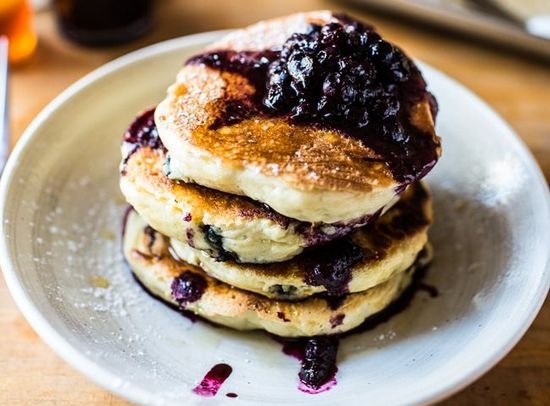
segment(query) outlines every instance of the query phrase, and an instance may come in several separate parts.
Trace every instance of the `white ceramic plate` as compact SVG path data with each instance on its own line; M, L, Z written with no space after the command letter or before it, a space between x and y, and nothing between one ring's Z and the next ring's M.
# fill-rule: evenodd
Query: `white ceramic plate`
M119 145L125 128L139 110L157 104L184 59L221 34L211 33L164 42L125 56L97 70L65 91L36 118L19 142L9 162L1 184L1 266L14 299L36 331L65 360L100 385L124 397L143 404L317 404L417 404L439 400L473 381L500 360L524 334L540 307L549 287L550 205L546 184L532 157L505 123L473 94L431 67L421 67L441 106L438 125L444 147L444 156L429 178L434 198L436 222L430 235L437 255L426 279L441 292L435 299L421 291L408 309L374 330L347 338L341 344L338 361L337 385L330 391L312 396L297 390L298 361L282 354L280 345L261 333L239 333L189 320L149 297L133 280L120 254L121 219L125 206L118 188ZM221 361L233 366L233 373L213 399L195 396L191 390L211 367ZM231 391L239 397L225 397Z

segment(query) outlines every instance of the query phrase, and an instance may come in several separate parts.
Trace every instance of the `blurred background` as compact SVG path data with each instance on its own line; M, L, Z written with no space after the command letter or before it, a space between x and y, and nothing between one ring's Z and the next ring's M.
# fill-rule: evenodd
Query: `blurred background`
M2 87L9 83L9 148L13 146L32 120L52 99L73 82L105 63L131 51L167 39L205 31L240 27L261 20L300 11L329 9L347 12L371 23L385 36L405 49L407 53L441 70L470 88L493 107L511 125L533 153L548 180L550 176L550 31L550 0L352 0L348 1L310 0L264 0L260 1L236 0L221 2L213 0L0 0L0 34L10 34L10 80L0 77ZM98 388L59 359L32 331L14 305L0 275L0 404L25 405L34 402L43 405L123 405L127 403ZM548 345L550 326L550 309L547 302L534 324L520 343L495 369L457 395L442 403L448 405L497 404L544 405L550 398L550 349Z

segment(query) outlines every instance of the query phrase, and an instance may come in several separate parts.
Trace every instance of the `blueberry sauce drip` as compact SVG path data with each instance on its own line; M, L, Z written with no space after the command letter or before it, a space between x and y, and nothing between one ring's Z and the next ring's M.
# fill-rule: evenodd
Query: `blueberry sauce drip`
M153 108L145 111L134 120L124 134L124 142L140 147L149 147L156 149L163 147L154 121L154 116L155 108Z
M123 168L132 154L142 147L149 147L155 149L164 148L159 136L154 120L155 107L143 112L142 114L135 118L126 131L124 135L123 140L127 153L123 161ZM125 170L123 169L122 172L124 175Z
M277 336L271 337L282 344L283 353L301 361L301 369L299 373L300 381L304 386L299 386L300 390L313 394L329 390L336 384L335 375L337 371L336 360L339 340L348 336L373 330L408 308L419 290L424 290L425 283L424 278L429 265L423 265L414 272L411 284L404 291L401 296L381 311L369 317L360 325L349 331L338 334L308 338L285 338ZM343 321L343 314L337 314L331 318L331 323ZM422 257L425 253L420 253L417 260ZM432 298L437 297L430 294Z
M330 336L320 336L308 339L304 349L304 356L301 363L301 369L299 373L300 380L306 385L311 388L317 389L334 377L337 371L336 362L337 352L339 344L339 338Z
M438 104L429 92L419 70L401 49L384 40L371 28L340 14L339 21L321 25L311 24L308 32L292 34L280 48L261 51L245 51L219 50L197 55L188 60L186 64L202 64L219 70L238 74L248 79L255 91L227 101L224 113L211 125L211 130L235 123L254 115L284 117L293 124L310 124L338 131L370 148L386 163L396 179L406 185L426 175L438 160L437 151L439 146L432 135L410 124L412 106L426 100L435 119Z
M231 375L232 371L232 367L224 363L220 363L212 367L202 380L192 391L196 394L201 396L210 397L215 396L227 378ZM228 394L226 395L230 397L235 397Z
M196 273L189 271L185 271L173 280L171 287L172 296L182 307L189 303L195 302L201 298L207 286L207 282L204 277Z
M348 285L352 275L352 267L363 259L363 249L346 238L342 238L318 247L311 248L307 256L300 257L298 266L302 269L305 275L304 282L312 286L325 286L327 296L340 297L348 292Z
M141 146L148 146L152 148L159 148L162 146L154 120L154 116L155 108L153 108L145 111L134 120L129 127L124 135L124 141L133 144Z
M298 376L302 385L298 386L304 391L310 393L319 393L321 388L331 389L325 386L332 381L335 383L335 376L337 371L336 360L339 343L339 338L336 334L332 336L321 336L305 338L293 338L295 339L283 338L274 336L274 339L283 344L282 351L286 354L300 361L301 367Z

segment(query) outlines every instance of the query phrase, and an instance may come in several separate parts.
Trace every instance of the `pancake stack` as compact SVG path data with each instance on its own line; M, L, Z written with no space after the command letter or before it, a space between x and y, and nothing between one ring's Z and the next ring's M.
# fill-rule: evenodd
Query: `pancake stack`
M397 299L410 282L415 269L429 261L427 232L432 220L429 192L420 181L436 163L442 150L434 128L436 104L414 63L372 29L348 17L320 11L266 21L229 34L186 62L157 108L142 112L127 130L122 147L120 187L132 208L125 219L124 254L137 279L155 296L213 322L237 329L262 329L282 337L307 337L337 334L350 330Z

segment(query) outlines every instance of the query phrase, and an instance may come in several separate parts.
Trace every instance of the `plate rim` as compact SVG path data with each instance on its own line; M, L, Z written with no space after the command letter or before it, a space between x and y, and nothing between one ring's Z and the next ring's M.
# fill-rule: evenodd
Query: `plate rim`
M19 158L28 148L40 128L52 113L78 93L106 75L133 64L138 64L149 58L199 44L207 44L232 30L219 30L184 36L164 41L130 52L103 65L89 73L71 85L56 97L33 119L16 144L8 161L0 181L0 206L2 211L0 225L0 266L13 300L32 328L53 351L72 367L99 386L133 402L142 404L155 402L154 395L110 372L99 364L77 350L49 322L23 287L18 276L19 272L10 257L5 226L5 209L9 196L10 187L17 172ZM530 303L528 315L501 346L499 350L495 352L483 362L469 368L454 379L446 382L433 391L415 399L415 404L433 403L453 395L478 379L503 359L520 340L530 327L543 305L550 287L550 252L546 258L546 267L539 272L546 279L539 285L538 300ZM429 70L431 75L436 75L470 98L484 108L484 114L490 115L492 119L502 127L504 136L530 170L530 174L544 196L544 202L540 202L550 214L550 194L547 182L538 163L526 145L506 121L476 94L456 80L443 72L425 63L419 62L420 70Z

